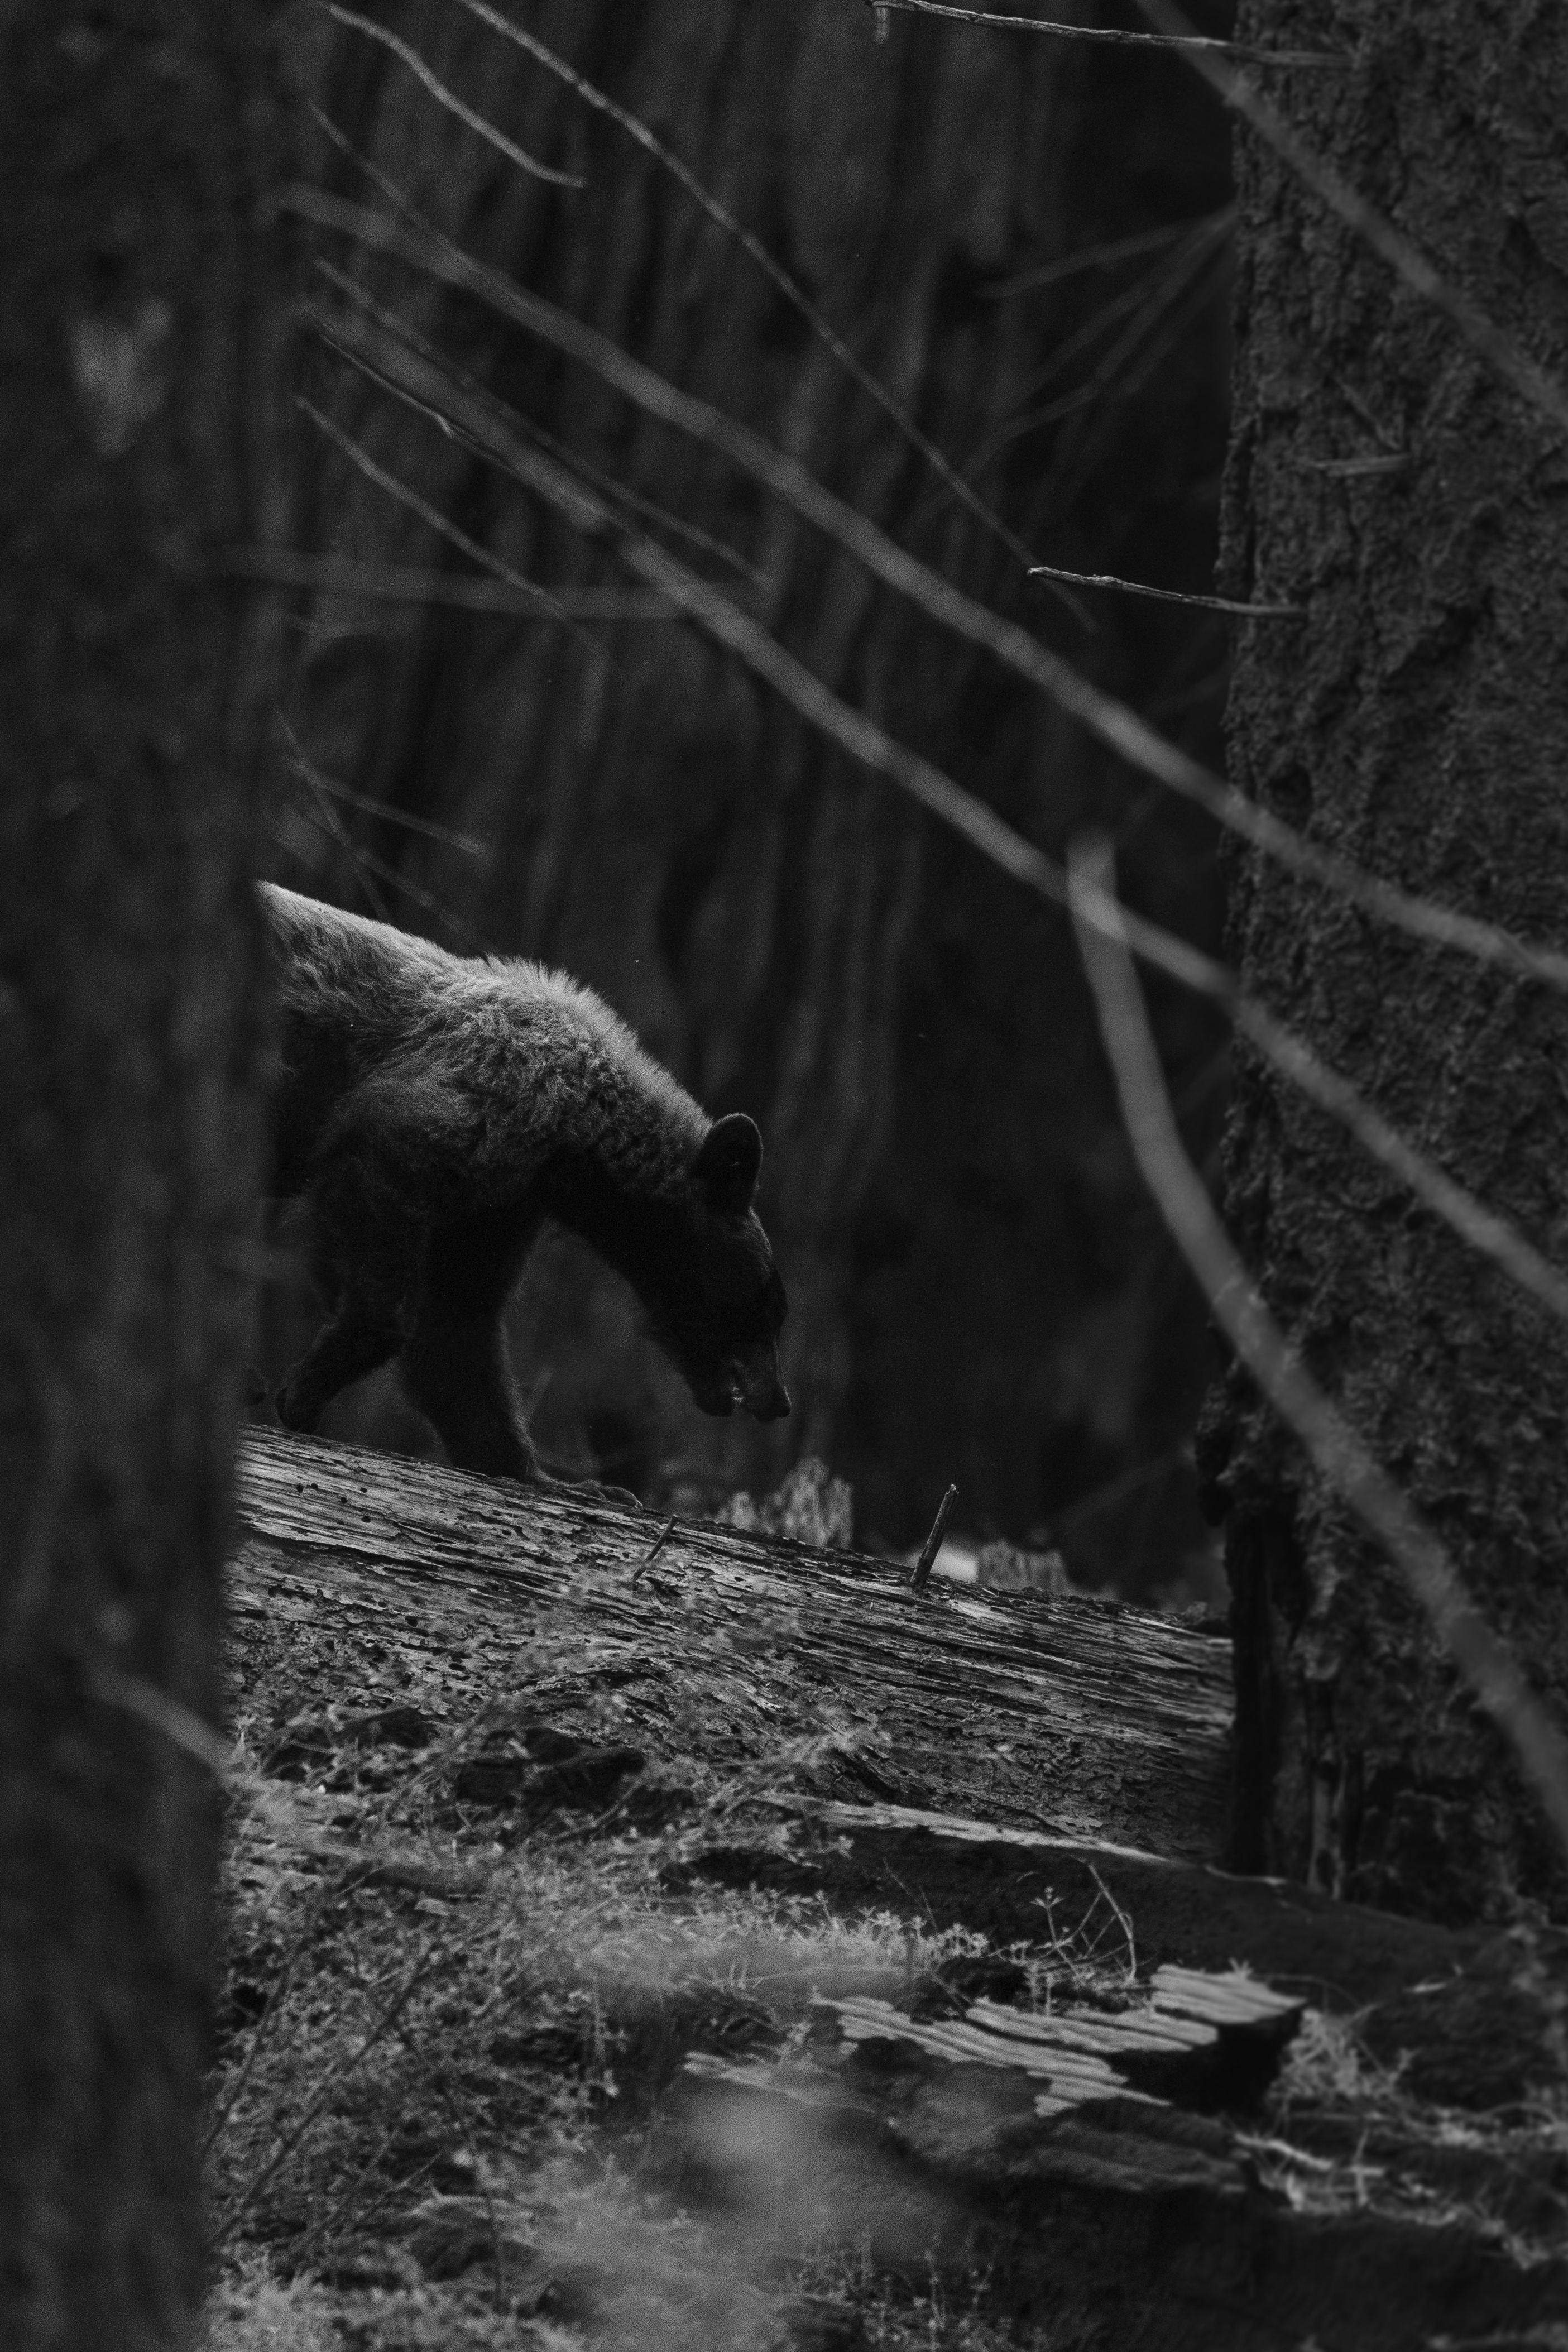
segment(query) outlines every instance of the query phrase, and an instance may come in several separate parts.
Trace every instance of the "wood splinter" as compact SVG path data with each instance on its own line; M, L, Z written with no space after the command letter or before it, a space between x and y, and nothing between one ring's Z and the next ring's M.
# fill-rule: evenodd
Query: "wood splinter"
M915 1564L910 1580L911 1590L918 1593L925 1590L942 1544L949 1517L959 1491L955 1484L949 1484L939 1506L930 1531Z

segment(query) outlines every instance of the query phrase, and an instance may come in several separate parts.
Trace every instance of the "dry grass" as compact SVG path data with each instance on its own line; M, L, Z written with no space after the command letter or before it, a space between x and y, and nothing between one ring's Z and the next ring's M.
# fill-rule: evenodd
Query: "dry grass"
M748 1790L731 1786L652 1836L557 1816L508 1847L496 1837L506 1817L452 1803L453 1778L486 1727L415 1755L315 1747L304 1783L270 1777L248 1750L232 1793L227 1991L208 2170L216 2272L209 2352L277 2352L593 2343L643 2352L764 2352L775 2346L946 2347L979 2352L1012 2340L939 2280L882 2279L841 2251L857 2237L853 2214L824 2210L815 2143L755 2137L705 2152L730 2191L717 2212L687 2211L671 2185L647 2186L658 2105L691 2051L737 2062L789 2055L817 1996L875 1995L905 2006L943 1998L943 1971L984 1954L985 1938L880 1915L846 1924L814 1901L708 1885L685 1867L705 1836L729 1834ZM1082 1972L1085 1954L1055 1924L1030 1985L1048 2000L1052 1970ZM775 1790L814 1748L780 1757Z
M775 1770L723 1784L682 1768L683 1806L640 1835L615 1807L543 1817L455 1801L465 1760L496 1740L493 1717L411 1753L312 1733L246 1756L232 1789L226 1980L209 2163L214 2276L208 2352L479 2352L591 2345L619 2352L982 2352L1050 2338L1010 2334L988 2285L933 2270L919 2199L901 2220L878 2207L875 2263L865 2233L886 2179L846 2158L810 2108L812 2001L870 1995L924 2016L961 2011L987 1971L1008 1970L1011 2001L1124 2007L1136 1996L1135 1924L1104 1894L1078 1917L1046 1901L1030 1948L997 1953L981 1935L884 1913L845 1921L816 1900L715 1885L694 1867L706 1843L789 1847L789 1780L847 1732L821 1727L781 1748ZM1385 2214L1487 2238L1528 2267L1568 2239L1568 2103L1543 2095L1505 2116L1438 2110L1369 2054L1351 2021L1310 2011L1260 2119L1239 2137L1265 2191L1306 2215ZM718 2098L686 2111L682 2071L692 2055L804 2095Z

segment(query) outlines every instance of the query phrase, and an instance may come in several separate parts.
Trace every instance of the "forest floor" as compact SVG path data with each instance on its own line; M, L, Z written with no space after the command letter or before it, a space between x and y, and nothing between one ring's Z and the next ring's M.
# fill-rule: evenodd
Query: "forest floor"
M988 2352L991 2347L1568 2347L1568 1978L1556 1940L1531 1929L1471 1939L1300 1899L1270 1924L1269 1894L1113 1843L1050 1837L889 1802L835 1800L847 1743L804 1699L796 1720L778 1700L780 1642L683 1607L660 1664L685 1701L652 1733L605 1644L585 1675L581 1587L575 1636L557 1627L497 1701L450 1706L456 1635L411 1666L392 1610L349 1642L330 1606L292 1605L347 1566L347 1494L329 1451L273 1444L251 1451L231 1701L239 1749L229 1804L225 1983L213 2087L211 2352L396 2352L489 2347ZM410 1529L477 1484L391 1467L361 1517L398 1572L419 1548ZM665 1612L703 1559L704 1530L683 1529L684 1570L649 1561L657 1523L593 1524ZM503 1507L560 1553L567 1520L511 1495ZM1019 1659L1057 1612L1078 1603L1017 1601ZM810 1555L754 1536L755 1555L809 1587ZM751 1752L738 1767L721 1736L748 1688ZM314 1459L286 1510L278 1479ZM927 1752L923 1794L951 1797Z

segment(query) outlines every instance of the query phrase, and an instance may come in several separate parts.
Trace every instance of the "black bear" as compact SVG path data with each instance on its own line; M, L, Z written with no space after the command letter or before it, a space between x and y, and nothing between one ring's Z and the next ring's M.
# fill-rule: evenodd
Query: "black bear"
M307 1202L311 1265L329 1318L277 1398L285 1426L308 1432L337 1392L395 1356L409 1396L434 1424L455 1466L545 1484L512 1384L503 1316L541 1222L550 1217L583 1237L634 1287L652 1331L706 1412L776 1419L790 1410L777 1356L787 1300L768 1239L752 1206L763 1153L758 1128L739 1113L712 1121L600 999L566 977L523 960L459 958L424 940L265 884L259 893L272 937L283 1033L274 1116L277 1192Z

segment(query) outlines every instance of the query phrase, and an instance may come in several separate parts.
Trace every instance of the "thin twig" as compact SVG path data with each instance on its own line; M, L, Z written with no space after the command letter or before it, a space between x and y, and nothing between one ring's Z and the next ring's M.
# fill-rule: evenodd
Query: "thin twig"
M365 2034L357 2049L330 2069L290 2130L280 2137L246 2187L216 2232L214 2245L220 2247L232 2237L241 2219L298 2143L341 2081L357 2068L395 2022L440 1948L439 1941L431 1941Z
M1563 430L1568 432L1568 392L1499 327L1480 306L1442 277L1425 254L1303 139L1247 80L1218 58L1187 49L1193 66L1312 190L1418 295L1448 318L1467 342L1510 387ZM1143 13L1170 36L1190 37L1190 24L1171 0L1137 0Z
M1043 691L1092 734L1135 768L1205 808L1210 815L1299 877L1334 891L1361 910L1431 944L1467 954L1482 962L1568 991L1568 953L1529 944L1505 930L1416 897L1307 840L1168 741L1131 709L1097 688L1020 626L994 614L901 549L866 518L826 489L804 467L718 410L666 383L605 337L468 257L440 233L412 229L318 190L294 186L278 200L284 208L402 257L430 276L474 293L497 311L590 367L637 406L715 447L756 478L930 617L992 654Z
M321 786L330 796L384 821L474 857L484 858L490 855L490 845L476 836L462 835L434 822L416 817L378 798L354 791L318 772Z
M1174 311L1177 331L1194 299L1207 299L1202 278L1220 252L1233 220L1228 209L1205 216L1186 232L1177 248L1157 270L1147 273L1098 310L1074 332L1054 345L1049 361L1025 382L1016 396L1012 412L967 459L965 471L971 476L1022 437L1091 403L1114 386L1120 371ZM1114 322L1124 318L1129 321L1087 378L1068 394L1019 415L1019 404L1034 398Z
M887 416L904 441L922 457L967 509L1025 566L1032 560L1030 549L980 499L947 458L838 334L796 281L767 248L640 118L613 100L532 34L509 20L486 0L459 0L459 5L565 83L585 103L615 122L664 169L707 216L743 249L806 323L835 361ZM1064 590L1061 599L1081 621L1086 616Z
M442 922L477 953L493 956L497 951L476 928L428 890L408 879L391 864L361 845L355 845L351 853L357 863ZM299 811L305 821L336 840L339 836L308 810Z
M772 585L767 574L725 541L593 464L530 418L517 418L532 438L625 508L718 560L758 589L766 591ZM356 278L318 256L315 268L335 288L429 360L441 366L452 380L475 394L486 395L489 388L460 367L402 316L379 303Z
M582 532L612 542L628 570L668 593L694 620L853 758L908 793L1009 874L1056 904L1068 905L1068 879L1062 868L932 763L897 742L863 713L846 704L716 586L696 579L662 548L624 528L601 500L569 474L512 435L487 405L464 400L460 418L497 462L535 489ZM1440 1216L1556 1313L1568 1318L1568 1281L1507 1222L1484 1207L1406 1141L1345 1080L1261 1005L1243 996L1224 967L1145 919L1120 910L1115 917L1137 953L1222 1005L1239 1027L1290 1079L1348 1127L1361 1143ZM402 371L415 372L410 395L423 407L440 396L443 387L425 365L390 343L377 362L381 381L396 388Z
M303 395L296 395L297 404L365 478L394 498L449 543L521 595L532 599L559 618L564 618L550 593L527 579L453 523L433 503L379 464L351 436Z
M1496 1263L1511 1279L1564 1320L1568 1320L1568 1278L1511 1223L1488 1208L1418 1150L1339 1073L1258 1001L1242 993L1232 974L1218 963L1110 900L1102 908L1086 885L1081 899L1084 908L1127 937L1136 954L1223 1006L1238 1029L1296 1087L1345 1127L1362 1146L1472 1247Z
M169 1743L192 1758L222 1784L227 1780L234 1760L233 1747L190 1706L158 1687L144 1676L128 1674L106 1665L94 1665L90 1677L94 1695L104 1703L135 1716L159 1732Z
M1043 576L1096 588L1109 589L1173 603L1243 616L1304 617L1306 608L1298 604L1249 603L1216 596L1165 589L1108 574L1088 574L1038 563L1031 566L1027 577Z
M287 1995L294 1969L309 1936L316 1932L321 1904L315 1903L286 1951L253 2032L250 2045L230 2092L213 2119L204 2142L203 2155L209 2153L243 2095L276 2017Z
M408 42L372 20L332 0L319 0L327 14L342 25L361 32L394 54L441 107L477 134L485 142L530 176L559 187L581 191L588 184L582 176L545 165L517 144L447 88Z
M947 5L946 0L867 0L876 9L928 16L998 28L1035 33L1107 45L1166 50L1215 52L1247 63L1299 68L1343 68L1349 62L1343 55L1316 51L1283 51L1264 49L1221 38L1187 34L1147 34L1076 25Z
M325 793L313 763L309 761L288 721L279 714L278 724L289 751L291 763L297 775L305 783L318 804L323 827L350 861L358 882L377 919L391 926L392 918L371 871L371 856L354 843Z
M925 1590L941 1548L948 1520L959 1492L956 1484L949 1484L939 1505L931 1528L916 1559L910 1579L910 1588L916 1593Z
M530 582L517 589L497 580L467 578L415 566L384 565L317 555L301 551L241 546L227 551L214 567L225 572L356 599L397 604L433 605L507 616L596 621L660 621L678 617L665 600L621 589L547 587Z
M984 290L987 299L1002 300L1026 291L1038 290L1090 269L1111 267L1186 237L1211 222L1221 222L1227 229L1235 222L1236 207L1228 205L1217 213L1193 220L1182 220L1120 239L1109 240L1055 257L1051 261L1032 266Z
M401 2115L386 2128L369 2157L320 2218L310 2225L304 2237L288 2247L288 2263L295 2277L300 2275L308 2254L326 2234L345 2227L353 2211L360 2191L397 2136L403 2121Z
M1102 1897L1119 1925L1126 1944L1126 1976L1128 1983L1135 1983L1137 1974L1135 1938L1131 1916L1108 1886L1097 1867L1091 1862L1088 1867Z
M634 1588L652 1567L674 1530L676 1520L673 1515L659 1532L633 1575L632 1583Z
M1161 1213L1239 1355L1281 1416L1302 1441L1322 1479L1345 1501L1385 1550L1481 1706L1494 1720L1568 1853L1568 1741L1529 1688L1510 1651L1480 1617L1444 1546L1305 1369L1261 1300L1181 1143L1131 961L1128 939L1115 919L1113 862L1107 844L1074 844L1069 875L1073 915L1133 1152Z
M1128 1496L1168 1475L1173 1467L1186 1456L1186 1446L1176 1444L1157 1455L1106 1481L1078 1498L1072 1505L1052 1515L1050 1523L1050 1538L1057 1546L1064 1531L1090 1521Z

